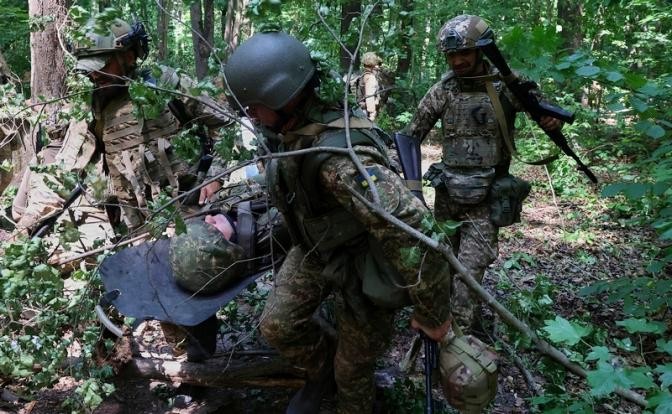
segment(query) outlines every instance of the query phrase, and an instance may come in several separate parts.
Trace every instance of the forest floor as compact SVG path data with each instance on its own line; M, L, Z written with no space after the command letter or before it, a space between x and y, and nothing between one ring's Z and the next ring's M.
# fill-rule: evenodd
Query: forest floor
M517 167L518 174L535 184L523 208L522 223L501 229L499 258L488 269L483 285L501 301L523 307L525 301L544 301L547 293L552 300L551 311L567 319L578 316L587 317L593 324L607 328L620 318L620 312L603 301L585 299L577 293L580 288L600 280L608 280L643 274L648 262L638 247L655 239L655 234L644 228L623 227L609 218L608 202L587 192L588 196L572 198L561 197L555 202L548 188L544 167ZM185 391L176 384L153 380L121 378L115 382L116 391L94 412L103 414L138 413L156 414L171 413L283 413L293 389L205 389ZM511 354L504 349L501 340L511 346L519 339L512 329L506 327L492 311L483 307L483 318L489 342L496 344L501 359L497 396L488 413L532 413L529 398L534 395L533 386L547 388L559 385L571 393L587 388L577 377L561 374L532 350L520 351L515 355L530 374L533 384L526 380ZM423 389L422 364L419 360L407 381L394 372L415 335L407 328L408 311L404 311L398 319L398 332L388 352L380 362L381 382L387 382L387 387L379 393L388 413L422 413ZM255 330L255 318L259 315L268 286L259 282L256 290L238 299L235 306L227 306L220 314L223 324L220 348L227 350L235 342L243 349L269 349ZM72 378L63 378L54 388L41 392L34 401L10 411L25 414L49 414L61 412L62 399L71 394L77 383ZM615 398L608 404L596 404L594 412L640 413L638 407ZM434 397L438 402L436 412L453 413L442 400L441 392L435 386ZM430 162L439 158L441 149L434 146L422 149ZM140 334L145 339L152 336L152 326ZM427 199L432 203L430 190ZM534 294L535 288L543 293Z

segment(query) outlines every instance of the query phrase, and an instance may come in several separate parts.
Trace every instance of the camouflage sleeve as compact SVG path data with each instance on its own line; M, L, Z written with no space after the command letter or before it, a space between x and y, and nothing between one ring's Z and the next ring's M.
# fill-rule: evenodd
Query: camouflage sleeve
M184 97L180 97L184 104L189 117L193 120L210 128L227 126L233 123L233 112L227 105L217 101L208 95L204 93L197 96L196 99ZM179 91L187 95L191 95L196 83L186 75L179 75Z
M443 82L441 81L432 86L419 103L413 118L408 126L404 129L404 133L423 140L431 130L441 116L443 111L446 106L446 102L448 96L443 89Z
M450 308L450 295L451 277L445 260L437 253L428 249L417 240L383 218L374 213L351 193L351 188L372 201L371 191L367 190L362 178L351 159L344 156L333 156L322 164L320 172L320 179L324 189L333 194L340 204L354 216L379 243L385 256L404 278L410 296L415 306L415 317L421 324L431 327L439 326L448 319ZM370 174L375 175L375 182L383 209L415 229L420 229L422 219L431 214L427 208L407 190L399 176L367 156L360 156ZM409 256L410 251L417 252L418 261L411 260Z

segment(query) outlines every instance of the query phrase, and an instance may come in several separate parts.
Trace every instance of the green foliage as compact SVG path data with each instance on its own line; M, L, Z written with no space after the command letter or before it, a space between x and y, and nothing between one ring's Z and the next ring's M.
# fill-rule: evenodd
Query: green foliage
M5 243L2 247L4 253L0 258L0 376L18 382L29 391L50 385L61 376L69 353L74 349L80 349L83 358L81 362L69 368L69 374L79 378L96 378L101 389L89 387L82 395L85 406L92 410L101 401L95 396L105 395L110 389L110 385L104 384L104 379L112 374L108 367L95 365L92 357L101 332L99 326L91 321L95 319L94 309L99 282L91 273L80 270L74 272L72 277L83 282L82 286L64 295L64 283L57 269L45 263L48 256L46 243L39 238L11 243Z
M588 335L591 331L591 327L585 327L575 323L571 323L558 315L554 320L546 320L545 322L546 326L542 329L547 332L549 339L554 342L569 345L575 345L584 337Z

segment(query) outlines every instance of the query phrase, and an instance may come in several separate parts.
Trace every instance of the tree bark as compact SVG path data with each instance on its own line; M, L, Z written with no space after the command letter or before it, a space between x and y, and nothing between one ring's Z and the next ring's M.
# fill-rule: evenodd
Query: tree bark
M60 45L57 30L63 23L68 5L66 0L29 0L29 15L31 19L54 19L45 24L43 30L34 32L30 34L31 58L31 103L37 103L40 97L50 99L62 97L65 92L65 83L66 71L64 61L64 53ZM54 110L61 105L57 104L47 108Z
M168 36L169 22L172 3L171 0L159 0L157 24L157 34L156 38L157 48L157 57L159 61L167 60L168 54Z
M583 8L581 1L573 0L558 0L557 6L558 12L558 22L562 27L562 32L561 32L565 47L572 50L580 48L582 44L583 34L582 22Z
M361 0L350 0L342 4L341 13L341 17L340 34L344 44L350 54L341 48L339 52L340 54L340 65L341 73L347 73L352 60L350 56L355 50L358 40L357 36L352 37L352 40L348 41L346 36L350 28L353 19L361 14L362 5ZM354 56L353 68L359 68L359 56Z
M275 388L300 388L304 382L304 372L276 356L266 356L246 357L234 360L227 355L222 357L209 359L204 363L193 363L144 358L133 358L122 372L124 376L158 379L210 387L242 388L246 387Z
M397 66L395 73L398 76L407 74L409 72L412 60L411 36L406 33L413 28L413 24L412 13L414 9L414 4L413 0L402 0L400 4L401 10L405 12L405 15L400 15L400 21L401 43L400 48L401 52L399 55Z
M11 72L1 52L0 53L0 85L7 83L9 81L11 74Z
M229 0L227 3L227 9L222 11L222 37L227 48L226 53L227 56L237 47L240 42L241 37L248 22L245 16L245 10L248 0Z
M208 60L212 51L212 46L214 42L214 0L195 0L190 6L192 33L192 42L194 51L196 76L198 80L204 79L208 72Z

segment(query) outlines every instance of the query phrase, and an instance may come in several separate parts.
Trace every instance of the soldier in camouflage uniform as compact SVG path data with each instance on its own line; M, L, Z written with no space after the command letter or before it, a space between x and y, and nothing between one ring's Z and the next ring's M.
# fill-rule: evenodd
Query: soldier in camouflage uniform
M443 151L442 162L433 165L425 176L436 189L435 216L439 221L449 219L463 222L453 246L459 259L480 283L487 267L498 256L498 227L512 223L495 223L491 218L493 198L491 188L498 180L510 176L508 172L511 159L511 141L516 113L523 110L498 75L498 71L485 60L475 44L480 39L490 39L495 36L486 22L478 16L462 15L449 20L440 30L438 36L438 49L445 54L451 70L427 92L420 102L413 119L404 132L421 140L425 138L438 120L442 121ZM457 279L453 291L453 312L459 324L467 329L472 324L475 299L464 284ZM541 127L548 130L562 127L562 122L550 117L543 117ZM516 200L519 207L522 200Z
M293 240L293 246L276 276L274 288L267 301L260 327L265 338L292 362L306 369L308 381L290 402L287 413L317 413L322 397L332 391L336 382L338 413L370 413L374 407L374 363L390 340L394 310L409 303L415 306L412 324L438 341L448 332L450 275L443 259L373 212L355 196L353 192L372 200L372 192L365 178L347 155L321 151L303 155L272 159L266 169L267 183L274 205L282 212ZM270 32L255 35L236 49L229 59L225 72L233 97L261 125L269 147L276 153L320 147L347 147L344 111L337 104L321 102L313 91L319 84L319 74L307 48L296 39L282 32ZM365 118L350 115L349 137L354 148L376 188L382 209L418 230L422 219L430 212L404 186L400 178L390 170L380 130ZM338 340L333 342L313 317L320 304L332 293L335 297ZM418 252L423 259L415 262L406 255L410 249Z
M170 186L173 195L192 188L196 180L195 170L172 152L170 140L193 122L212 128L231 124L231 119L227 111L207 96L202 95L195 99L176 96L157 117L150 119L137 116L129 94L128 79L141 79L164 89L175 90L187 95L194 82L170 68L161 67L162 74L157 81L147 74L141 75L137 70L137 60L147 57L149 40L142 24L136 23L132 26L117 18L110 24L108 35L97 34L93 28L93 22L87 36L90 43L82 45L74 51L77 58L76 70L87 75L95 85L92 104L94 121L90 127L104 153L104 160L109 173L112 195L120 203L126 225L133 230L143 224L147 214L148 202L155 198L163 188ZM201 194L213 194L220 185L214 183L209 187L202 189Z

